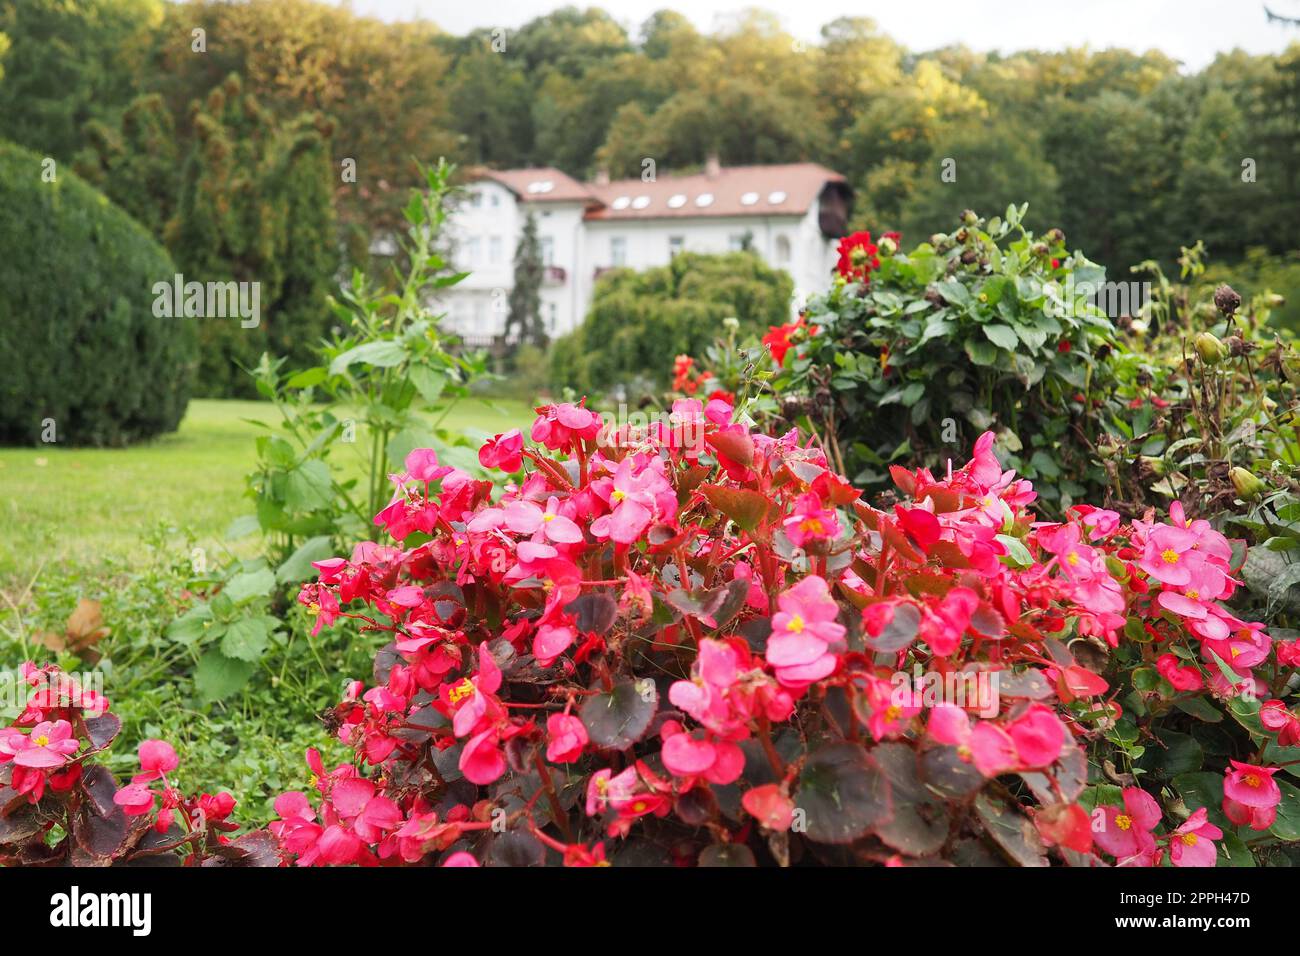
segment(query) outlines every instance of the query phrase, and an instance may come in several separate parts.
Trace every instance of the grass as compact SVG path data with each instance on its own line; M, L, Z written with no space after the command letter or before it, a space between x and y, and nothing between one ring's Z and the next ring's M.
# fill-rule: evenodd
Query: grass
M178 431L142 445L124 449L74 449L57 447L0 449L0 583L23 586L44 564L90 568L107 559L142 560L146 539L162 522L178 542L192 534L195 545L225 552L224 532L234 518L251 511L251 502L244 497L244 478L255 462L254 440L262 431L246 419L275 422L270 405L254 401L193 400ZM445 427L489 435L526 424L530 413L522 401L470 399L460 402L444 422Z
M124 731L105 762L122 779L137 770L136 747L142 739L160 737L174 744L181 756L180 785L189 792L229 790L240 803L235 817L247 825L266 823L278 792L306 787L305 747L320 747L333 762L351 755L325 733L314 714L335 703L345 678L369 678L376 639L341 625L324 632L307 652L304 619L300 613L262 661L262 671L240 692L215 704L201 704L192 690L193 652L165 636L165 629L192 601L189 547L203 547L216 557L229 553L225 533L232 520L252 511L243 483L255 460L255 438L265 432L249 420L274 423L274 409L260 402L193 400L178 432L129 449L22 448L0 450L0 676L25 659L54 659L70 672L97 671ZM519 401L474 399L459 402L441 424L473 438L527 425L530 410ZM96 660L81 659L68 652L56 655L40 644L43 634L60 631L82 598L97 602L110 633L95 645ZM255 555L259 540L255 534L239 542L241 558ZM0 727L17 713L0 693Z

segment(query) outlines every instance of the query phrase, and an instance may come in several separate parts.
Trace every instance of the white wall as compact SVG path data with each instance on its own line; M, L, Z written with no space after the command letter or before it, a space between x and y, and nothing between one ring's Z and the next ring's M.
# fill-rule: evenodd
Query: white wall
M790 311L794 315L808 295L825 290L835 261L834 244L820 236L816 203L803 215L681 219L584 220L582 203L520 203L509 190L490 180L471 185L466 198L449 218L449 229L458 250L457 266L472 275L442 295L451 328L469 335L501 334L508 311L508 293L513 281L513 257L529 207L537 215L538 235L551 264L565 270L562 283L548 277L541 291L543 318L551 335L562 335L577 326L585 316L594 289L596 268L615 267L613 241L622 241L623 265L640 270L668 264L674 249L669 240L680 236L682 251L721 253L738 247L742 236L751 234L751 248L769 264L790 273L796 288ZM475 192L480 197L476 206L469 198Z

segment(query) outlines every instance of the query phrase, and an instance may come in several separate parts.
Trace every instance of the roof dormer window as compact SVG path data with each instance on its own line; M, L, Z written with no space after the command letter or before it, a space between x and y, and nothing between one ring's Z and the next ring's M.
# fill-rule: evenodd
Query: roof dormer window
M611 206L614 210L624 210L630 205L631 201L630 197L624 196L619 196L612 201Z
M712 193L702 193L696 197L695 201L696 207L704 208L712 204L714 200L714 197Z
M785 202L787 195L787 193L783 191L777 190L771 192L768 197L768 202L773 205L779 205Z
M747 192L742 195L740 201L742 205L749 206L755 205L759 199L759 193L750 191L752 192Z
M667 200L668 207L675 209L683 207L687 201L687 196L684 194L675 194Z

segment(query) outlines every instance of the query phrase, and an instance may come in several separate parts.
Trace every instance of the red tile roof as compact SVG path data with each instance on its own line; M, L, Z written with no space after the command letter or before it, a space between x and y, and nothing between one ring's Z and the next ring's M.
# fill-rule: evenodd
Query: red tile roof
M522 200L532 202L580 202L591 201L595 198L589 188L560 170L549 167L544 167L504 170L494 170L483 167L476 167L468 170L468 177L471 181L489 179L499 183L512 191Z
M556 168L547 167L501 170L478 167L469 170L469 180L488 179L500 183L526 202L587 202L585 218L593 220L616 220L787 215L803 215L817 200L827 183L848 184L844 177L816 163L723 167L711 175L705 172L689 175L662 175L650 183L637 178L601 183L581 183Z
M705 172L692 175L660 175L655 182L643 182L640 178L585 185L600 204L588 209L585 218L599 220L795 215L803 215L816 202L827 183L847 183L844 177L818 164L798 164L722 167L712 177Z

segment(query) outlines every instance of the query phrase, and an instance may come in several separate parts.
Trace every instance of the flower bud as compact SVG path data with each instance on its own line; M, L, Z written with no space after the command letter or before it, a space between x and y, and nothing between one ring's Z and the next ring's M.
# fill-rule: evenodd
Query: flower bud
M1222 284L1216 288L1214 295L1214 302L1218 309L1225 315L1232 316L1241 305L1241 296L1227 284Z
M877 244L879 253L886 257L894 255L897 251L897 243L891 238L886 236L881 238Z
M1285 305L1286 300L1282 295L1270 292L1264 296L1264 303L1269 309L1280 308Z
M1207 365L1215 365L1227 358L1229 354L1229 349L1224 343L1211 333L1207 332L1201 332L1196 337L1194 341L1196 352Z
M978 216L973 210L967 209L962 213L962 221L968 226L975 226L978 222Z
M1147 482L1166 474L1166 466L1163 459L1149 456L1139 456L1135 463L1135 470L1140 481Z
M1239 466L1231 469L1229 473L1229 477L1234 488L1240 498L1246 501L1251 501L1261 496L1268 489L1264 482L1248 470Z
M723 319L722 323L725 328L730 331L734 331L738 330L740 324L738 318L733 316L728 316Z

